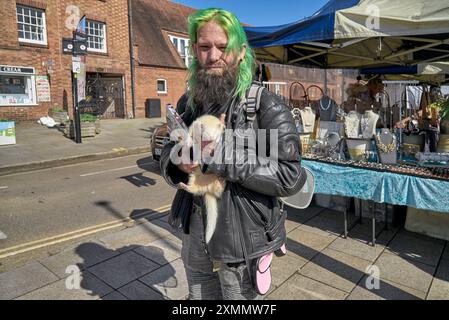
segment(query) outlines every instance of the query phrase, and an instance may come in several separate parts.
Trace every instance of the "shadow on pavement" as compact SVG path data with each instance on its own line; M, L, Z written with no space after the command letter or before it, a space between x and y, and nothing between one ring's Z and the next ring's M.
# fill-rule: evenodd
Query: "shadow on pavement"
M137 162L136 163L139 168L148 172L154 173L155 174L161 176L161 174L159 166L159 162L155 161L152 156L150 156L137 160Z
M366 289L362 283L365 278L366 273L351 266L335 259L327 255L321 251L316 250L308 246L293 240L289 238L287 242L287 249L291 252L304 259L312 262L322 268L348 281L350 281L362 288ZM378 297L386 299L412 300L421 299L421 298L403 290L383 280L381 275L380 280L380 289L374 292ZM141 225L151 234L156 235L158 239L164 236L155 234L156 230L150 226L152 224L168 231L180 239L183 231L172 228L166 221L166 217L157 215L144 218L149 221ZM317 214L312 215L300 223L307 226L317 227L313 219L321 214L321 210ZM406 261L415 267L422 270L423 264L410 259ZM130 217L133 219L140 219L138 215L147 210L134 210ZM331 227L329 231L336 232L340 237L343 232L343 228ZM115 216L120 216L115 210L104 204L99 204L102 205ZM398 232L396 232L384 245L386 248L393 240ZM355 235L351 239L360 241L365 236L361 235ZM357 281L354 281L354 274L361 274ZM293 221L296 219L294 215L287 218ZM429 275L433 277L435 272ZM320 255L320 259L315 258ZM439 265L434 268L434 272ZM409 255L414 252L408 252ZM159 254L155 251L155 255ZM441 278L446 279L442 275Z
M162 248L151 246L140 246L132 245L113 250L105 247L100 244L91 242L82 244L75 249L75 253L84 260L82 263L78 263L77 266L81 272L81 279L80 287L85 290L90 292L89 295L114 300L119 299L116 297L107 298L107 296L113 294L117 294L131 300L168 300L166 293L167 289L176 287L178 283L174 270L165 258ZM115 289L115 291L105 294L105 286L93 281L91 274L93 274L106 285ZM158 272L157 278L148 275L163 267L165 272ZM112 258L99 262L99 256ZM139 247L139 251L132 250Z
M141 188L139 187L144 187L153 186L157 184L156 180L148 177L145 177L143 173L138 173L136 174L120 177L120 179L123 179L129 182L135 186Z

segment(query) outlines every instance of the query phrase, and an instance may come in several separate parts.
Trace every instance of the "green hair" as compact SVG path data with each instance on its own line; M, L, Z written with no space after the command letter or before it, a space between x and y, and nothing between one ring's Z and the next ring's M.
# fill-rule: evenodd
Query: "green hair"
M199 29L205 24L212 21L215 22L223 28L227 35L228 39L227 47L225 53L227 54L231 53L238 55L246 44L247 49L245 57L239 65L238 77L234 97L238 97L243 98L247 91L251 86L253 79L255 63L254 55L249 45L246 34L237 17L232 13L222 9L211 8L197 11L188 17L188 28L190 39L190 43L189 50L194 59L189 67L188 83L190 91L194 90L196 86L195 74L199 67L198 59L193 55L193 44L197 43L197 34ZM193 106L193 97L189 94L189 105Z

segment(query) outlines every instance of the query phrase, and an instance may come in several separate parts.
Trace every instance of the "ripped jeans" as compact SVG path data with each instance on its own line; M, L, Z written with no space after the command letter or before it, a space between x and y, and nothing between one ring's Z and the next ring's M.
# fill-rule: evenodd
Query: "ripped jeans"
M189 300L262 300L263 296L259 295L253 288L245 263L231 264L222 263L218 268L218 271L214 271L214 264L206 252L203 220L200 211L194 209L190 219L190 234L183 234L182 245L182 258L186 273L189 289Z

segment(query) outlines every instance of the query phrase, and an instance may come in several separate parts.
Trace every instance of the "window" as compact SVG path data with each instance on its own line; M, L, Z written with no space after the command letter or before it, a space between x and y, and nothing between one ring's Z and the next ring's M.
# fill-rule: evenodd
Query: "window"
M159 93L166 94L167 92L167 81L163 79L158 79L157 82L157 92Z
M32 43L37 44L47 45L46 25L45 16L45 12L44 10L18 5L16 7L16 14L18 30L18 38L20 42Z
M192 58L189 53L189 40L190 39L171 36L169 36L171 41L180 55L186 66L187 67L189 67L192 60Z
M36 105L35 78L34 73L35 73L34 69L30 68L10 66L6 66L0 65L0 106L9 106L32 105Z
M88 51L94 52L107 53L106 38L106 24L104 23L90 20L86 20L86 33L88 37L87 42Z

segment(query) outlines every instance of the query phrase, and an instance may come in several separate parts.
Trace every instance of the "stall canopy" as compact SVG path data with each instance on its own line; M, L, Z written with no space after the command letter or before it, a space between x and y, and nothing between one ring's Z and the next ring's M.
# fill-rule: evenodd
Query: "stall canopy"
M397 66L387 67L363 68L360 70L360 74L371 75L383 75L382 77L386 80L391 80L412 79L431 83L444 84L449 82L449 62L436 62L432 63L421 63L411 66Z
M420 63L449 61L449 0L332 0L310 17L286 25L267 27L245 27L251 47L255 50L259 60L270 62L326 68L350 68L396 66L412 66Z

